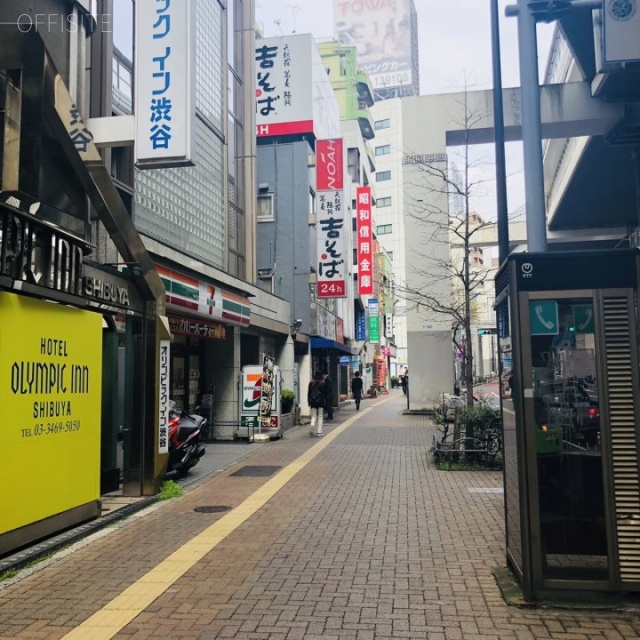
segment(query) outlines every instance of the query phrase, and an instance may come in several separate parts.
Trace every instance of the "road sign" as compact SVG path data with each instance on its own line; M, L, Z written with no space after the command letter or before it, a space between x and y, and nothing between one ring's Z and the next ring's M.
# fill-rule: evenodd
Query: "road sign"
M529 311L530 331L531 335L557 335L559 331L558 308L558 303L554 300L533 300L529 302Z

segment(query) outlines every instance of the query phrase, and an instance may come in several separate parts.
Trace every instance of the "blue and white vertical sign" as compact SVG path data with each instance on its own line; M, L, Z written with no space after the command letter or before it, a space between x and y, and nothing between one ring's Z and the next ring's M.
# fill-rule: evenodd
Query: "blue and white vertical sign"
M136 125L135 144L136 165L140 168L162 168L192 165L192 146L193 124L195 114L193 70L194 62L194 0L137 0L135 20L135 121Z

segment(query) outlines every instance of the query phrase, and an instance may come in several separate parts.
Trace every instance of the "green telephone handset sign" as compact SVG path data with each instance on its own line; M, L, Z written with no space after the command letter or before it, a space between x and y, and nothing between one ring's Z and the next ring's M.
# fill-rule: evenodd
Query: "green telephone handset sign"
M531 335L557 335L559 331L558 306L556 300L533 300L529 302L529 311L530 331Z

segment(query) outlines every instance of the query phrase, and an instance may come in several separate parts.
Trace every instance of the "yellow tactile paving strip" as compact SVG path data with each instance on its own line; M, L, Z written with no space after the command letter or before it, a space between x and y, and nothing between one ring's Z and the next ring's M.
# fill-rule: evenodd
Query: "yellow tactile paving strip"
M199 561L261 508L298 473L327 447L348 427L377 406L391 398L384 398L350 418L327 434L312 447L293 462L288 465L234 509L181 547L72 631L63 637L63 640L110 640L149 606Z

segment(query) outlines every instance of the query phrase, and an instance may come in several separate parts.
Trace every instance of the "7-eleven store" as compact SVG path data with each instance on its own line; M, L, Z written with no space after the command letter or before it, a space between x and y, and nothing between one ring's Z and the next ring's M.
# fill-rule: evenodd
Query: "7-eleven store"
M240 328L250 326L250 302L248 297L166 266L156 264L156 269L164 284L166 291L167 314L172 335L170 371L170 393L178 408L192 413L197 411L208 417L211 423L233 423L236 419L236 389L239 366L237 350L241 335ZM214 436L229 437L233 435L231 429L229 434L210 434Z

